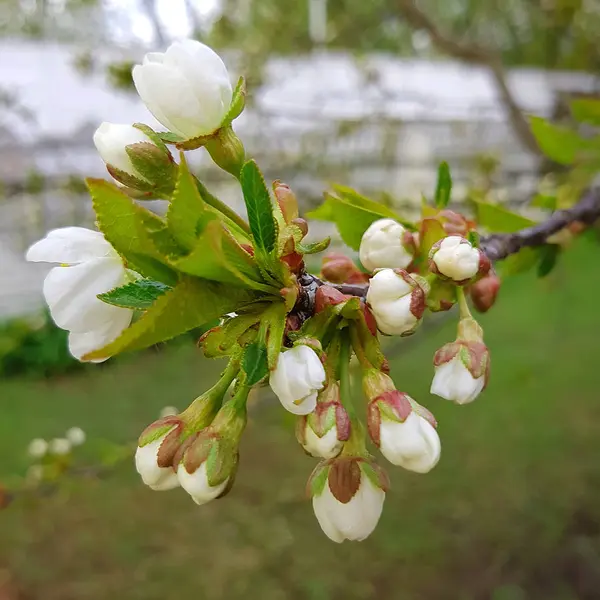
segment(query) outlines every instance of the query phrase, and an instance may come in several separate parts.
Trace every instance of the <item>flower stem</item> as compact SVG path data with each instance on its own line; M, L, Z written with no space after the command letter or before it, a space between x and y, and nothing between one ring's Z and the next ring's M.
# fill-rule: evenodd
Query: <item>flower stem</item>
M218 211L234 223L246 234L250 234L250 229L248 223L230 207L219 199L210 193L206 187L196 178L196 183L199 192L205 202Z
M457 287L456 291L461 319L468 319L473 317L468 306L465 293L463 287Z
M361 342L360 337L357 326L352 324L348 327L350 327L350 337L352 345L354 352L363 368L372 368L373 364L369 360L367 356L364 348Z

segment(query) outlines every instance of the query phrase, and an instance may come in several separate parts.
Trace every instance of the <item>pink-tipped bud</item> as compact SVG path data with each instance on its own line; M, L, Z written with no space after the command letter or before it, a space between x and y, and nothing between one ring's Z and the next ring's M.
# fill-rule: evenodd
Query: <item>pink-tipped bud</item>
M323 262L321 270L321 274L323 278L330 282L339 284L346 283L366 283L369 279L369 275L360 271L360 270L351 258L341 253L331 252L323 258Z
M286 223L290 223L299 216L298 203L295 195L287 184L283 183L278 180L273 182L273 190L278 204L280 208Z
M495 273L491 272L470 287L470 293L475 309L482 313L486 312L494 305L501 286L501 280Z

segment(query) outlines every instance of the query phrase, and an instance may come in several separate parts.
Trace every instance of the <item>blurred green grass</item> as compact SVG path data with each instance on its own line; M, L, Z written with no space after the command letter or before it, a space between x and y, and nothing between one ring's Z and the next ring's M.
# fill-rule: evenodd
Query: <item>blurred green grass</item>
M261 402L255 407L243 444L240 471L233 491L223 500L199 508L181 491L153 493L138 482L132 463L125 464L104 480L79 481L32 504L19 501L0 514L0 564L11 572L28 597L49 600L153 600L191 597L212 600L235 600L244 598L324 600L382 598L405 600L535 599L582 600L600 598L600 418L599 313L600 273L595 265L598 243L584 237L561 261L550 277L540 280L530 273L506 281L495 309L481 318L493 359L490 388L472 405L457 407L428 394L434 349L453 338L455 323L451 320L393 346L392 373L398 386L429 407L438 418L443 447L441 464L427 477L390 468L392 485L378 530L365 542L337 546L321 534L303 489L314 462L298 450L289 419L276 403ZM124 443L134 439L166 404L182 408L214 380L221 365L202 359L199 350L186 344L164 352L148 353L68 377L43 381L17 380L0 382L0 481L27 467L26 447L31 437L55 437L74 424L85 428L91 440L84 452L92 454L101 438Z

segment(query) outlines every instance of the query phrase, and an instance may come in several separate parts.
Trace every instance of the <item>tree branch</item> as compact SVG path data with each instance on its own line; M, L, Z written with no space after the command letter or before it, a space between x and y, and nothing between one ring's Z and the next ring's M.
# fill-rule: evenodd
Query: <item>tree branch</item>
M540 150L536 140L531 131L527 120L513 96L508 84L500 56L488 49L473 43L467 43L455 40L442 33L428 16L418 8L415 0L396 0L398 9L402 14L407 22L415 29L421 29L427 32L435 46L440 50L449 55L469 63L481 65L488 68L497 86L502 101L506 109L513 128L523 145L532 152L540 155Z

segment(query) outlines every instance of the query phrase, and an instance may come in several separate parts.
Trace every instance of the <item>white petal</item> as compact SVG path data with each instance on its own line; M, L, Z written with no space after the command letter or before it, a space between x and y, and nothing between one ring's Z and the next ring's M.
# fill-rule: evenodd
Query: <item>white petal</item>
M184 466L180 464L177 471L177 476L181 487L189 493L196 504L201 505L207 503L221 495L227 486L228 479L216 486L210 486L208 482L206 461L200 465L200 467L193 473L188 473Z
M69 351L73 356L79 360L88 353L102 348L117 338L129 325L133 315L133 311L125 308L118 307L120 312L113 314L113 320L108 323L105 327L87 332L81 333L70 332L68 338ZM105 362L109 357L102 359L96 359L90 362L98 363Z
M343 446L343 442L338 440L337 431L337 427L334 426L321 437L317 436L311 427L307 426L305 430L305 442L303 446L306 451L313 456L319 458L330 459L336 457L341 451Z
M33 244L26 253L26 260L33 262L46 262L64 264L76 264L98 258L107 257L117 257L117 253L100 232L78 227L67 227L49 231L44 238Z
M462 362L458 355L451 360L435 368L435 374L432 383L430 392L445 399L453 401L459 404L465 404L473 401L480 394L484 387L485 383L485 377L474 378Z
M145 484L157 491L165 491L179 486L179 482L176 474L173 468L169 467L167 468L159 467L157 461L158 453L164 438L173 430L171 429L162 436L156 440L142 447L138 447L136 452L135 459L136 469L141 476Z
M440 273L456 281L461 281L472 278L478 272L480 259L479 251L469 243L464 241L460 236L448 236L442 240L439 248L432 257Z
M284 401L281 397L280 400L283 406L291 413L297 415L305 415L313 412L316 407L318 392L314 391L303 398L296 400L289 401L289 400Z
M398 275L391 269L381 269L371 278L367 292L367 302L371 305L376 305L382 302L395 300L411 294L413 288L402 277Z
M51 270L44 281L43 292L53 318L58 326L67 330L80 333L101 329L117 318L124 309L106 304L97 298L98 294L104 293L125 283L126 279L125 271L120 260L111 258L100 258L69 267L56 267Z
M364 267L371 271L382 268L404 268L410 264L412 257L402 244L405 231L404 227L392 219L382 219L373 223L366 231L362 238L359 253L359 257Z

